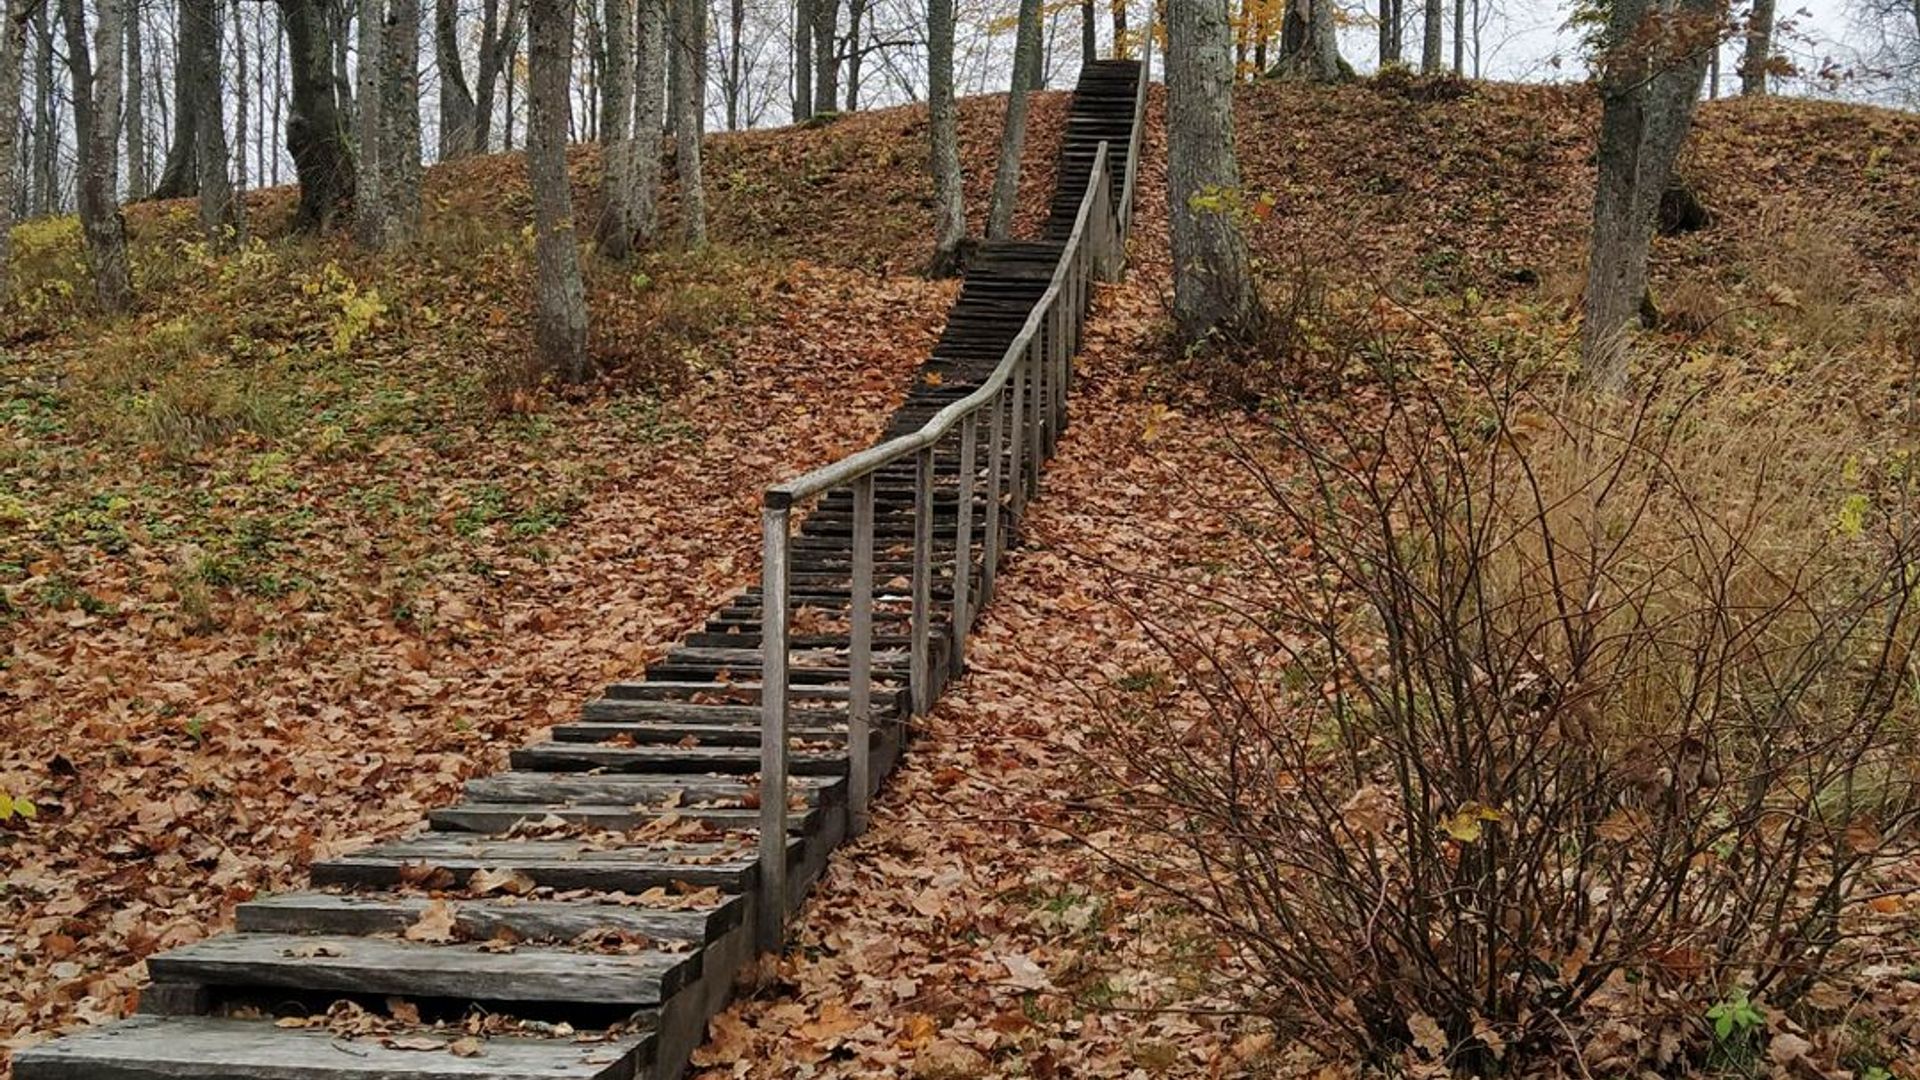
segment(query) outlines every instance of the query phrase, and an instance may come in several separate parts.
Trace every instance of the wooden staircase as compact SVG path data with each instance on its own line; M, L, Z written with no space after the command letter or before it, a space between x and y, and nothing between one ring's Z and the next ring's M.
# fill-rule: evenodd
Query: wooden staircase
M772 925L781 927L850 828L851 724L850 628L858 516L851 489L826 491L791 540L785 654L785 845L762 845L763 589L746 590L632 681L614 684L546 742L513 752L510 771L468 782L462 802L433 812L420 833L314 864L310 890L242 904L235 931L151 957L140 1016L18 1053L16 1080L613 1080L678 1076L759 948L760 904L779 903ZM916 610L945 612L963 573L968 619L990 595L995 560L988 527L1012 537L1023 501L1017 485L1001 498L972 483L980 459L944 446L933 453L931 486L909 460L873 471L871 634L864 767L869 795L901 754L912 709ZM1051 218L1042 241L986 243L978 252L942 337L886 431L889 438L914 432L991 379L1055 282L1105 142L1113 193L1128 189L1145 83L1141 62L1094 63L1076 91ZM926 702L959 667L952 615L926 624ZM932 524L931 557L948 565L914 608L915 538L929 535L920 507ZM1090 288L1049 333L1063 349L1077 344ZM784 851L781 896L761 888L767 851ZM1009 451L1002 465L1038 476L1038 454Z

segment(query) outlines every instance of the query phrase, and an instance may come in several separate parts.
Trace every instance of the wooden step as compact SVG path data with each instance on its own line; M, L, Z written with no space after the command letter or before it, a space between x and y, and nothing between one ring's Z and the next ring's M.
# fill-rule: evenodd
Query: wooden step
M760 771L761 759L759 746L649 746L631 747L555 742L512 751L511 764L517 770L553 772L588 772L664 774L705 773L751 774ZM790 751L787 758L790 774L802 776L835 776L844 774L848 766L845 751Z
M264 933L227 933L147 958L148 971L156 982L362 994L486 1002L603 1004L642 1007L659 1005L700 975L700 952L645 950L630 954L603 954L579 950L520 945L495 951L488 945L422 943L395 938Z
M535 803L481 802L469 800L430 812L429 823L435 831L500 835L553 817L573 825L608 831L625 831L649 825L668 814L680 820L727 832L746 833L757 830L760 812L755 808L681 809L666 812L645 810L614 804ZM806 836L820 829L826 810L816 805L799 811L790 811L787 820L790 833Z
M735 777L671 777L607 775L581 775L513 771L468 780L464 790L470 799L485 802L574 803L674 809L712 807L739 807L758 798L757 784ZM804 805L841 803L845 796L844 779L831 777L791 777L789 795Z
M444 900L460 939L478 941L492 939L503 930L526 941L566 942L588 933L610 930L666 941L704 942L738 925L743 915L743 900L728 898L717 904L685 911L583 901L487 900ZM405 934L435 902L421 897L299 892L266 897L240 905L236 912L236 929L248 933L295 935L313 934L342 935Z
M746 892L758 877L755 851L742 844L669 844L658 842L625 848L604 849L576 840L500 840L451 834L432 834L419 838L376 845L363 851L318 862L312 868L312 881L319 886L390 887L419 879L423 868L445 868L461 886L478 870L521 871L538 885L562 890L585 889L607 892L640 893L652 888L682 884L694 887L716 886L727 892Z
M555 742L618 745L759 746L761 742L759 717L751 721L718 724L590 722L558 725L551 730ZM787 725L790 740L812 742L845 742L847 730L846 721L824 721L790 712Z
M652 1059L653 1037L649 1034L626 1036L613 1041L585 1043L562 1039L494 1038L486 1040L477 1057L385 1045L381 1037L349 1037L322 1030L278 1028L269 1020L243 1020L197 1017L138 1017L18 1052L13 1061L14 1080L636 1080ZM461 1033L413 1035L450 1043Z

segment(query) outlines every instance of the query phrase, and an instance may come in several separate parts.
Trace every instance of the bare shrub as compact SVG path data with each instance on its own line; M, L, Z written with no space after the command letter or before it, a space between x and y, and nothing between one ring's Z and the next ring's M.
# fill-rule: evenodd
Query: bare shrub
M1902 450L1732 375L1708 392L1656 384L1637 403L1584 397L1542 376L1493 376L1464 365L1466 378L1381 370L1364 409L1278 404L1271 445L1239 445L1235 456L1267 495L1239 511L1249 567L1230 592L1170 580L1130 584L1141 622L1162 648L1168 671L1119 685L1088 753L1107 789L1095 805L1158 837L1174 855L1122 854L1122 862L1204 915L1254 972L1263 1007L1292 1035L1329 1052L1491 1074L1551 1062L1619 1073L1638 1063L1673 1067L1751 1048L1764 1033L1742 1022L1716 1034L1710 1008L1748 1002L1793 1016L1815 987L1857 965L1865 896L1913 838L1915 792L1915 501Z

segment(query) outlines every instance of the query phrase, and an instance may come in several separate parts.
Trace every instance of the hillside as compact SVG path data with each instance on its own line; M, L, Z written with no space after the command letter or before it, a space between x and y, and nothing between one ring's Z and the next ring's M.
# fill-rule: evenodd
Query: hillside
M861 114L815 128L714 137L707 161L717 251L591 269L599 385L561 395L526 378L527 196L516 156L482 158L429 170L426 238L415 253L371 259L340 240L284 238L288 191L253 194L254 244L220 256L197 246L188 204L131 208L140 313L117 325L87 315L71 224L28 223L15 243L22 290L0 310L0 795L33 800L38 817L0 822L0 1046L130 1008L144 955L216 930L238 900L291 881L307 860L408 822L655 649L754 574L756 492L769 478L849 451L871 437L935 335L952 287L915 276L925 253L924 115L910 109ZM987 625L975 671L935 717L871 834L829 878L790 971L717 1024L716 1064L751 1050L772 1075L904 1075L945 1076L1182 1074L1278 1073L1280 1052L1205 975L1232 963L1204 954L1166 904L1018 809L1059 804L1086 776L1059 735L1094 715L1077 686L1111 686L1148 661L1114 564L1135 575L1217 580L1251 557L1232 503L1258 492L1188 482L1232 471L1231 437L1257 443L1269 425L1201 394L1164 344L1168 266L1162 134L1155 130L1131 284L1105 294L1073 407L1076 421ZM1564 360L1573 342L1595 105L1577 88L1363 83L1324 91L1263 84L1243 91L1237 116L1248 190L1273 201L1254 232L1272 296L1324 284L1323 326L1368 319L1405 355ZM1920 235L1920 116L1772 99L1708 105L1683 170L1713 222L1657 244L1658 349L1705 381L1746 369L1780 374L1775 391L1839 403L1870 446L1892 440L1884 414L1910 387ZM971 212L983 215L1000 105L976 98L961 109ZM1022 222L1037 221L1063 114L1061 96L1044 96L1029 146ZM1305 333L1280 351L1335 387L1352 377ZM587 148L575 152L576 198L589 221L599 164ZM849 1001L872 1012L847 1027Z

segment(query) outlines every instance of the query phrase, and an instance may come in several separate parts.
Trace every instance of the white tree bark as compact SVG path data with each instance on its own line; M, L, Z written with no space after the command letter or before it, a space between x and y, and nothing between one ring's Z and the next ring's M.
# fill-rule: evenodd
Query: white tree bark
M990 205L987 235L990 239L1004 238L1010 234L1018 197L1019 182L1029 111L1030 95L1040 61L1041 0L1020 0L1011 86L1004 123L997 170Z
M673 31L670 42L671 62L676 73L675 146L683 241L690 250L706 246L707 240L707 217L702 163L705 93L704 66L706 9L704 0L673 0Z
M928 0L929 30L929 123L935 209L935 251L930 271L935 276L950 276L959 271L967 229L964 200L964 186L958 150L954 79L955 20L953 0Z
M1718 41L1715 0L1682 0L1677 8L1665 6L1665 0L1613 0L1599 84L1603 107L1597 158L1598 168L1583 333L1583 372L1591 385L1614 391L1624 390L1627 380L1627 344L1631 330L1648 305L1648 259L1660 203L1690 129L1706 67Z
M1183 340L1195 344L1218 332L1235 332L1247 328L1256 311L1248 247L1238 212L1242 190L1235 149L1232 98L1234 67L1226 0L1182 0L1168 5L1166 70L1168 102L1169 173L1175 289L1175 320Z
M382 175L381 194L385 202L384 242L389 246L410 244L418 235L421 216L422 149L419 112L420 102L419 47L422 17L421 0L392 0L382 38L379 166Z
M569 87L573 48L574 0L531 0L529 8L529 64L527 158L535 215L536 295L535 341L545 368L569 381L584 381L590 374L586 350L587 314L572 208L567 153L570 114Z

